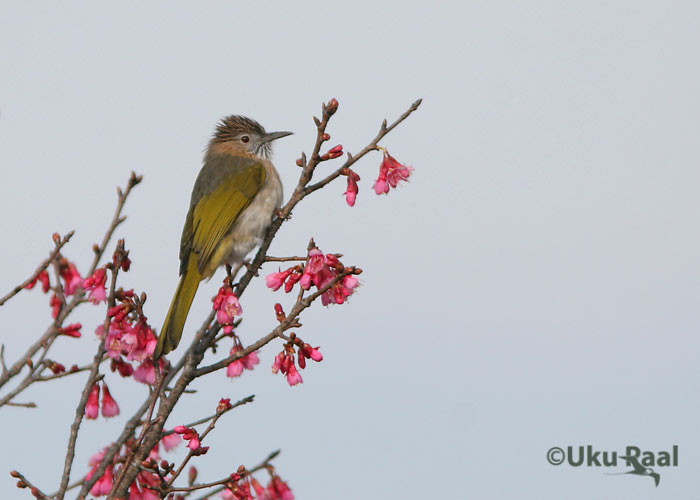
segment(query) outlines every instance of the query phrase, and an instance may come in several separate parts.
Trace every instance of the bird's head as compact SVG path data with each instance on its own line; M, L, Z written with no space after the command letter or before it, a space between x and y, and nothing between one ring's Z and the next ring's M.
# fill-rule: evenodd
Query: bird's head
M256 121L246 117L235 115L231 115L221 120L217 127L209 146L209 150L239 156L269 159L272 153L271 143L275 140L292 134L292 132L285 131L277 132L268 132Z

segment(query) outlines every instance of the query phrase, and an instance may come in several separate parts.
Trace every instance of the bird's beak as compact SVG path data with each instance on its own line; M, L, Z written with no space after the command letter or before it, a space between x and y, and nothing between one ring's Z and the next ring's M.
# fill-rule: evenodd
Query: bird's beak
M280 132L275 132L267 133L263 138L261 142L264 143L270 142L283 137L288 136L293 134L293 132L287 131L278 131Z

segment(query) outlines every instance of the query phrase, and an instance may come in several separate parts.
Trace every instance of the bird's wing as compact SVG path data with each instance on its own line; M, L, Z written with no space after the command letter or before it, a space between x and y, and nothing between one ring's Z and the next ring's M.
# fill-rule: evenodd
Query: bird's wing
M207 157L195 183L190 207L182 234L180 254L182 274L192 253L198 254L198 269L203 272L222 239L230 230L236 219L248 205L265 183L266 173L264 166L255 160L227 155L215 155Z
M638 474L643 474L646 472L646 468L640 464L637 458L633 456L621 456L620 458L625 460L631 463L634 469L633 473Z

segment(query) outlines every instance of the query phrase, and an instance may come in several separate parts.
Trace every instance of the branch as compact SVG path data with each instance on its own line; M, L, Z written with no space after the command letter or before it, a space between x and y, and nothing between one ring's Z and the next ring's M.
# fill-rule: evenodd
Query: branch
M79 429L85 413L85 407L89 396L93 387L97 380L99 373L99 367L106 351L105 345L109 330L111 319L109 315L109 310L115 306L115 292L117 279L121 263L122 256L124 252L124 240L120 240L115 251L116 261L111 270L112 274L107 310L105 314L103 335L94 358L88 379L83 389L80 400L76 409L74 421L71 426L63 472L59 489L56 496L57 500L63 500L69 482L72 465L75 453L75 446Z
M31 283L36 280L41 272L45 270L59 253L61 249L71 238L76 231L72 230L61 239L60 236L54 239L55 246L47 259L45 259L30 277L22 283L18 285L9 293L0 299L0 307L11 298Z
M25 354L8 369L4 369L0 377L0 388L19 373L25 365L30 363L32 358L40 348L45 347L49 341L57 332L63 322L75 307L85 302L83 290L78 290L69 304L65 304L62 308L58 316L53 323L37 341L29 348ZM132 172L125 190L118 189L119 196L116 210L112 221L104 237L101 245L95 247L95 258L88 274L89 276L93 274L116 228L124 219L121 215L121 211L132 188L141 182L142 177Z
M388 126L386 120L384 120L378 133L372 141L355 156L348 154L348 158L342 166L322 180L314 184L307 187L304 192L307 195L323 187L336 178L340 176L343 169L351 167L355 163L371 151L376 150L379 142L398 125L411 115L422 103L422 99L417 99L398 119Z

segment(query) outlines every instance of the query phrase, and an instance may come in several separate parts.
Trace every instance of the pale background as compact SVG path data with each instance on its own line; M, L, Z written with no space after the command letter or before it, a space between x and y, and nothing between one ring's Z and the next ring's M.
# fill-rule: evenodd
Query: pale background
M331 125L332 140L354 153L372 137L383 118L393 119L418 97L424 98L422 109L384 141L394 155L417 168L410 184L379 199L370 189L380 164L378 154L357 166L362 178L357 206L346 207L340 183L306 201L280 233L270 253L300 253L311 235L324 251L343 252L347 263L364 267L363 288L343 307L314 306L298 333L323 350L325 360L306 369L304 385L292 388L268 370L279 344L264 349L259 368L232 382L219 373L200 381L168 423L174 426L209 413L221 396L258 395L255 403L233 413L218 424L210 452L198 461L202 480L212 480L281 447L278 469L300 499L468 498L481 499L683 499L699 497L698 302L700 283L698 214L700 106L697 56L699 7L693 2L227 2L122 2L112 8L92 2L3 2L0 10L0 142L2 234L0 294L24 279L51 248L51 232L78 231L65 253L84 271L114 209L116 184L123 185L131 169L145 176L125 208L130 219L120 228L135 263L123 284L148 292L147 314L158 329L177 281L177 249L190 191L215 122L226 113L249 114L268 128L295 131L277 144L275 159L289 192L299 172L293 161L311 146L320 103L336 96L341 106ZM31 498L15 488L6 470L17 468L49 492L58 484L70 424L83 376L31 389L19 399L36 401L40 409L3 408L0 489L3 498ZM614 451L630 444L657 451L680 445L680 467L662 470L658 490L649 477L606 476L601 469L549 465L544 457L549 447L581 444ZM48 298L36 290L19 296L0 310L0 335L11 361L49 322ZM87 470L87 457L109 442L147 392L144 386L109 375L108 382L123 411L119 418L86 423L80 435L75 474ZM290 298L270 292L259 279L244 295L246 342L275 325L272 303ZM97 344L91 332L102 314L88 308L74 318L85 323L83 339L59 341L55 357L66 364L86 360ZM186 338L206 314L218 283L211 281L197 294Z

